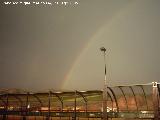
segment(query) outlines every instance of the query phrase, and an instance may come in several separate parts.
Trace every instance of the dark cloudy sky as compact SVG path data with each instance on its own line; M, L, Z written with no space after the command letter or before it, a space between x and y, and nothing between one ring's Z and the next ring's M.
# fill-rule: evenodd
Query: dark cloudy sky
M107 77L109 85L121 85L149 83L153 81L160 82L160 57L159 53L160 49L160 0L71 0L73 2L78 1L78 5L71 4L67 6L60 5L48 6L36 5L38 6L30 5L26 6L22 5L4 5L1 0L0 11L0 88L20 88L32 90L57 89L69 90L103 89L104 71L103 53L98 49L103 46L107 48Z

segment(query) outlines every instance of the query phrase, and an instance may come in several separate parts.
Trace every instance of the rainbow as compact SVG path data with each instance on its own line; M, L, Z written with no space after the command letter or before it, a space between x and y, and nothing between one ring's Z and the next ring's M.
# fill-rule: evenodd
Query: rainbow
M109 33L111 28L112 28L117 21L118 20L123 16L129 11L125 9L130 9L131 5L130 7L131 4L127 4L127 5L120 10L118 10L108 21L107 19L107 23L104 19L104 23L102 23L100 27L95 31L91 38L87 41L86 45L82 48L80 53L76 56L74 61L71 67L67 73L66 74L63 81L62 80L61 89L66 89L67 85L68 85L69 88L69 83L73 82L71 80L71 79L74 73L74 71L79 64L84 57L85 59L85 56L87 52L93 45L97 44L100 46L98 46L99 48L103 46L110 48L109 46L105 46L107 45L107 41L101 38L102 36L103 35ZM130 3L135 3L133 2L132 2Z

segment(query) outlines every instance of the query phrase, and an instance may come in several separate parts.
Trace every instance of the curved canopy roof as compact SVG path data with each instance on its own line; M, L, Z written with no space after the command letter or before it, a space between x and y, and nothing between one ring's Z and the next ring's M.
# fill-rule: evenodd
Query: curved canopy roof
M29 107L31 110L35 110L50 107L52 111L53 110L72 110L74 107L75 101L76 99L76 106L81 110L88 110L101 111L102 107L103 95L103 91L101 90L76 91L56 91L50 90L46 92L31 92L15 89L11 89L13 90L1 90L0 93L0 107L8 108L17 109L25 107ZM108 109L115 111L146 111L152 111L154 110L153 105L153 91L154 85L150 84L144 84L146 85L142 85L122 86L108 87L107 92L107 105ZM160 92L160 84L157 84L158 95ZM160 102L159 98L157 102Z

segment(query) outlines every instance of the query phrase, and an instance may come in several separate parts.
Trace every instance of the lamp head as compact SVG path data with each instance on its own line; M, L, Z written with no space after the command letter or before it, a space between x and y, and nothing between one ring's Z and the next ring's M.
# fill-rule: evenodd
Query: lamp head
M101 47L100 50L104 52L106 51L106 48L105 47Z

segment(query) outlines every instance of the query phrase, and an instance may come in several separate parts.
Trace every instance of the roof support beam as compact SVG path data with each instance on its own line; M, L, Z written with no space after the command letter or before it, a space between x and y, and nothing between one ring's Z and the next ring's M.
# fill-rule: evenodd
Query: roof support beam
M41 100L36 94L32 94L37 100L40 104L42 108L43 104Z
M127 110L129 112L128 104L127 99L124 92L122 88L122 86L117 87L120 89L124 97Z
M60 94L62 93L55 93L51 91L50 90L51 94L52 94L56 96L61 103L61 111L63 111L63 100L61 96L60 98Z
M138 108L136 96L132 87L130 85L129 89L130 88L133 94L133 95L135 102L137 112L138 114Z
M114 92L111 88L112 87L108 87L108 88L111 92L114 98L116 104L117 110L117 112L119 112L119 108L116 96Z
M86 102L88 102L87 98L86 98L84 94L83 96L83 92L76 91L83 99L85 103L85 111L87 116L88 107L87 105L88 103Z
M112 104L112 112L113 110L113 100L109 92L107 92L107 93L111 100Z
M147 110L149 110L147 99L147 98L146 94L142 85L137 85L142 89L145 101Z

